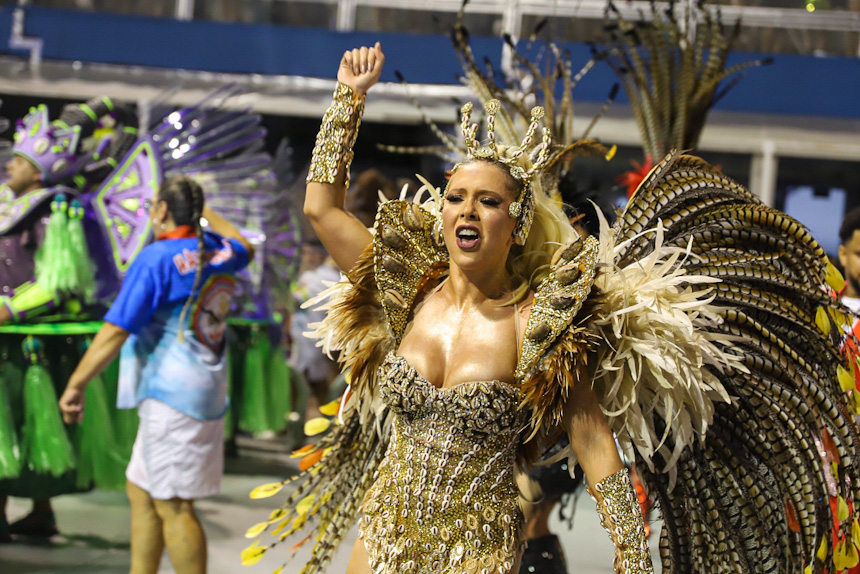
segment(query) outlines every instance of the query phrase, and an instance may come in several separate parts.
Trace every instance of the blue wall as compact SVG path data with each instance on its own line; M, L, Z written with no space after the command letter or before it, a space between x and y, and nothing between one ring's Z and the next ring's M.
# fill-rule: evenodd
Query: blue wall
M31 8L27 9L25 35L44 38L44 58L224 72L295 75L333 78L342 52L353 47L381 41L387 58L383 81L395 81L394 70L400 70L410 83L455 83L461 69L448 37L399 33L364 32L342 33L317 29L148 18L100 13ZM744 79L717 106L718 110L860 118L860 59L777 55L774 65L750 70ZM598 63L575 90L577 100L603 101L616 79L606 64ZM498 66L503 41L493 38L473 38L473 49L481 59L485 54ZM7 6L0 10L0 53L24 54L8 49L13 7ZM589 57L588 46L572 43L565 46L571 52L574 62L586 62ZM729 64L756 58L756 54L734 54Z

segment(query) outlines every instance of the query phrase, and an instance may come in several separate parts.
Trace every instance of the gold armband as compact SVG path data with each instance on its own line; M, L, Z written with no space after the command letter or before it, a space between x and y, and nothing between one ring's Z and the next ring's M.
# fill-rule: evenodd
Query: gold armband
M345 167L345 187L349 186L349 170L353 155L353 150L364 109L365 96L358 97L351 87L338 83L333 95L333 102L324 115L313 153L306 182L334 183L341 164Z
M635 491L632 486L628 469L623 469L593 485L594 490L601 495L598 505L598 512L603 526L608 532L616 547L614 566L616 574L653 574L650 550L645 535L643 518ZM593 491L589 488L589 493L596 499Z

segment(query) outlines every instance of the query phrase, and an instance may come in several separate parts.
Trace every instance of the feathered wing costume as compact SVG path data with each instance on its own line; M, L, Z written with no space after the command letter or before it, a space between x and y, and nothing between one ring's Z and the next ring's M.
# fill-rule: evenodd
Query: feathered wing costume
M557 431L565 398L583 368L591 371L597 393L623 448L632 456L665 519L660 552L666 571L753 572L786 571L833 572L856 564L858 439L850 418L856 410L852 381L839 350L840 326L847 320L844 311L823 287L838 276L808 232L790 217L762 205L749 192L697 158L671 154L647 177L615 228L603 230L593 299L553 329L544 321L588 282L563 290L580 268L561 252L530 319L522 369L531 374L524 379L521 408L528 416L522 441ZM393 228L378 226L374 252L368 251L346 281L330 290L329 317L318 330L327 350L339 350L352 382L351 394L343 403L340 424L315 447L306 447L298 485L282 507L248 533L255 536L271 525L280 540L317 520L308 537L318 537L313 559L303 572L321 569L354 520L385 450L391 416L376 396L378 367L397 341L400 310L406 313L414 300L385 285L386 266L396 268L393 252L414 254L406 259L418 285L439 274L440 255L431 255L433 212L402 201L386 203L380 214L399 213L403 223ZM836 537L831 533L834 517L826 501L825 468L813 442L824 435L836 445L839 498ZM274 495L287 481L259 488L253 496ZM243 557L253 563L266 549L255 543ZM415 237L423 237L423 249L416 249Z
M719 383L709 385L711 395L723 397L718 402L698 400L689 422L670 432L665 420L673 420L658 408L660 436L630 435L627 449L639 449L637 461L651 495L664 510L662 551L664 566L674 571L701 570L706 563L708 571L834 571L856 565L858 531L850 510L856 482L854 429L847 413L856 412L858 395L849 382L837 346L846 312L827 296L825 279L836 290L842 287L821 249L800 224L762 205L759 200L696 158L671 155L652 171L627 208L616 239L620 244L659 221L665 225L664 244L675 248L690 246L690 254L675 267L718 281L711 287L717 322L691 324L736 339L734 351L744 368L710 373ZM710 108L737 84L749 68L770 63L769 58L726 67L727 56L739 29L739 22L726 34L718 12L714 14L704 5L688 6L679 20L673 2L663 15L654 5L649 22L628 22L610 3L604 57L617 73L628 96L648 157L661 157L671 150L696 148ZM629 391L635 386L621 383L621 373L614 379L624 391L607 411L639 415L654 411L654 399ZM615 265L628 267L650 249L638 241L618 251ZM829 474L837 477L838 491L833 518L825 486ZM838 467L829 472L815 448L816 441L826 444ZM736 558L730 563L715 558L726 549ZM838 526L832 546L828 538L834 519ZM689 441L689 437L703 435L705 440ZM648 456L659 443L658 455Z
M648 491L661 508L664 521L660 550L665 570L673 572L832 572L857 565L858 439L850 416L857 411L857 395L838 346L847 312L828 294L828 286L841 285L841 279L807 229L786 215L763 205L755 196L698 158L672 153L656 166L639 188L615 228L601 234L602 259L616 272L604 272L596 282L609 301L592 324L609 344L600 349L594 386L625 450L634 455ZM839 496L835 517L827 501L825 464L815 447L816 438L834 445Z

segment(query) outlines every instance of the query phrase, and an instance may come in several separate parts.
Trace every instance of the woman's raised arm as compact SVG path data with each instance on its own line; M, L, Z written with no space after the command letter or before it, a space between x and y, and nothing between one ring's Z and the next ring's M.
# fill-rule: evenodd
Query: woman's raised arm
M371 241L371 234L357 218L345 210L345 200L354 145L364 108L365 94L379 79L384 61L380 43L371 48L365 47L345 52L341 61L338 73L338 85L334 94L334 101L324 116L313 154L308 178L304 210L318 236L341 270L347 273L356 263L361 253Z

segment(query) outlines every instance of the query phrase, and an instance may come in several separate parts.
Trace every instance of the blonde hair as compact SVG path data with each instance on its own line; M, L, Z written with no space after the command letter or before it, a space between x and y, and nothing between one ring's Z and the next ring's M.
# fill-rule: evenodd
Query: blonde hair
M523 300L529 291L536 291L539 284L549 274L551 259L557 250L575 240L579 235L570 223L560 204L550 198L547 192L543 190L539 182L533 182L532 187L534 210L534 219L524 246L512 245L506 264L507 271L514 279L516 285L509 303L515 303Z

